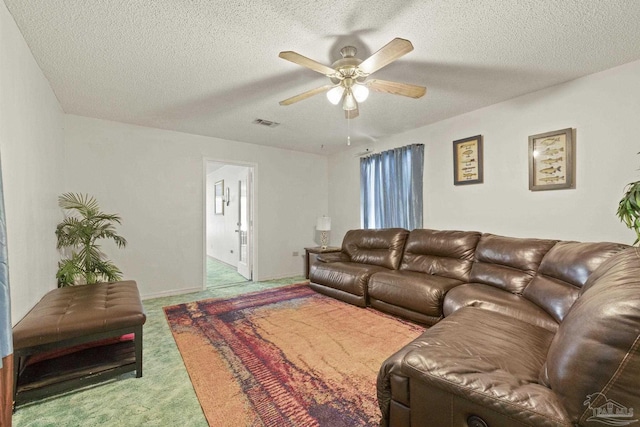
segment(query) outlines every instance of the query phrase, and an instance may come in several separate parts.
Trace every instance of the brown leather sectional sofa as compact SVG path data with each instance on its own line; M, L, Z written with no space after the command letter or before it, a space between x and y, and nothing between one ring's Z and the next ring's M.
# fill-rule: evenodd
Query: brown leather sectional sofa
M584 426L640 424L640 347L640 249L616 243L585 243L553 240L516 238L462 231L384 229L380 230L351 230L345 235L341 252L322 255L310 271L310 286L320 292L359 306L367 306L430 326L423 334L388 358L381 367L378 378L378 399L384 426L445 427Z

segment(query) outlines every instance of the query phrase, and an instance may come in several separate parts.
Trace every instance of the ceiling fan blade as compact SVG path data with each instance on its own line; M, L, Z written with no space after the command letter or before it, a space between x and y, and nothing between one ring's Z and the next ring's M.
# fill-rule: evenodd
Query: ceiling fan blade
M372 79L365 82L365 83L371 90L414 98L419 98L425 95L426 91L426 87L409 84L390 81L376 79Z
M280 105L289 105L302 100L306 99L310 97L327 91L336 86L332 84L328 84L302 93L287 99L279 102Z
M359 108L357 108L353 110L345 110L345 118L348 119L353 119L359 116Z
M364 74L368 75L376 71L394 61L413 50L413 46L410 41L399 38L395 38L361 63L358 67Z
M294 63L310 69L317 72L330 77L336 74L336 71L332 68L292 51L284 51L279 53L279 57Z

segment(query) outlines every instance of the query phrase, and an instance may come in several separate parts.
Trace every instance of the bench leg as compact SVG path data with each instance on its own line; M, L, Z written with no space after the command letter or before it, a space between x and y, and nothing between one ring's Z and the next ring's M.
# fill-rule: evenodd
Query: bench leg
M143 330L142 325L135 327L135 348L136 370L136 377L138 378L142 377L143 369Z
M13 370L13 410L15 413L15 403L17 394L18 386L18 379L23 359L23 357L16 351L14 351Z

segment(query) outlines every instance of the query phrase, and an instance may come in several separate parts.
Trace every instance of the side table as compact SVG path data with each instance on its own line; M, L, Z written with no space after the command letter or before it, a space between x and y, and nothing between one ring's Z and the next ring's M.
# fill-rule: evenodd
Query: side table
M310 247L305 249L305 276L308 280L309 276L310 268L313 264L317 262L317 256L321 254L335 252L340 252L342 248L338 247L327 247L325 250L320 247Z

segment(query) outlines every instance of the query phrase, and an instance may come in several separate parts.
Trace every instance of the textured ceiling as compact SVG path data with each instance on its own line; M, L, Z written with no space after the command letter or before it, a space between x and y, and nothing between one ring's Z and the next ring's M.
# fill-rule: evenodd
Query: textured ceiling
M292 50L328 65L340 57L339 48L353 44L362 60L397 36L411 41L416 50L375 73L375 77L427 86L427 96L417 100L375 92L360 107L360 117L350 121L352 145L363 144L640 58L640 0L362 0L354 1L276 0L209 1L201 0L4 0L66 113L311 152L330 153L346 148L347 123L341 109L330 104L322 94L289 106L279 106L278 101L328 83L327 77L278 58L279 51ZM251 124L257 118L280 122L280 126L272 128Z

